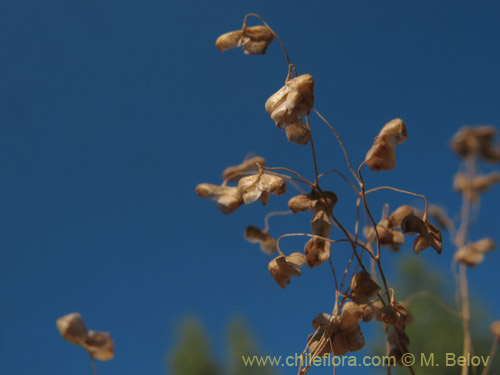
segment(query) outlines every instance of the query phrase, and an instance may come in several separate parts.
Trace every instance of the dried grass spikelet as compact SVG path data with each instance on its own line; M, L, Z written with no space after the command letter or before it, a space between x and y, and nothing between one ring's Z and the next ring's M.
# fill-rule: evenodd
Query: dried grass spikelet
M237 187L220 186L207 183L201 183L196 188L196 193L202 198L211 200L215 200L220 211L227 215L233 213L243 203L243 199L241 193Z
M496 248L495 242L490 238L483 238L483 239L467 245L458 249L454 256L455 261L459 262L466 265L470 267L476 266L484 261L485 253L489 252Z
M498 343L499 341L500 343L500 321L496 321L491 324L490 328Z
M87 337L82 345L89 353L93 357L102 361L111 360L114 356L114 346L113 341L109 333L103 332L89 331Z
M385 125L384 126L378 135L374 140L373 145L367 153L365 159L365 161L372 171L391 170L395 168L396 161L395 154L395 147L404 142L407 138L407 131L405 123L401 119L397 118L392 120Z
M226 180L230 182L237 182L244 175L248 172L255 172L259 170L257 164L261 166L265 166L266 161L263 157L257 156L253 156L253 157L246 159L240 164L236 166L231 166L225 169L222 174L222 177Z
M325 191L319 192L314 189L311 193L298 195L294 197L289 200L288 205L291 211L295 213L304 211L309 210L315 214L320 211L325 211L328 215L332 213L334 207L338 200L336 194L330 191Z
M260 201L262 205L266 205L270 198L270 194L284 195L286 191L286 184L283 178L274 175L262 173L241 178L238 183L238 188L242 195L245 204L250 204L258 200Z
M218 37L216 41L216 46L219 50L221 52L241 46L244 53L250 55L255 55L264 54L267 48L272 42L274 38L274 34L267 26L260 26L248 27L244 26L242 30L240 30L229 32Z
M311 228L312 234L322 237L327 238L330 236L331 228L331 224L328 216L326 212L322 211L318 211L313 218L311 222Z
M408 234L419 234L415 240L413 248L415 253L418 254L423 250L430 246L434 248L439 255L442 251L442 235L438 228L427 221L424 221L414 214L410 214L403 219L401 226L403 233Z
M493 146L493 140L497 132L493 126L486 126L474 127L464 126L455 134L451 141L451 149L459 155L466 158L472 156L478 156L487 161L494 162L500 161L500 146Z
M59 318L56 322L56 325L59 331L63 338L75 344L80 345L82 344L87 335L87 329L79 313L72 313Z
M314 237L309 240L306 244L304 248L305 257L309 268L313 268L321 264L330 258L330 250L331 246L329 241L326 241L320 238Z
M310 111L314 104L314 97L313 93L314 87L314 81L312 76L308 74L304 74L287 81L283 87L266 101L265 108L280 129L285 130L289 141L303 145L308 143L310 136L310 130L302 121L302 117L309 115Z
M291 276L301 277L301 272L299 268L305 264L305 258L303 254L296 252L298 253L293 253L286 257L281 255L272 260L269 264L268 269L272 277L273 277L280 287L284 288L289 284L291 280Z
M276 250L277 245L275 239L270 236L267 232L260 229L254 226L248 226L245 231L245 236L244 234L246 240L252 243L259 243L262 251L268 255L272 255Z
M500 172L495 171L485 175L479 175L472 178L468 177L466 174L460 173L455 174L453 185L454 189L468 197L471 202L476 203L479 199L480 193L484 192L488 190L500 181Z
M361 304L370 303L372 299L376 296L380 289L377 283L373 281L369 273L365 271L360 271L354 275L351 281L351 294L352 300L356 303Z
M104 361L112 359L114 355L114 350L113 341L109 333L105 332L87 331L87 330L79 313L71 313L56 320L56 325L63 338L86 349L90 355L94 358Z

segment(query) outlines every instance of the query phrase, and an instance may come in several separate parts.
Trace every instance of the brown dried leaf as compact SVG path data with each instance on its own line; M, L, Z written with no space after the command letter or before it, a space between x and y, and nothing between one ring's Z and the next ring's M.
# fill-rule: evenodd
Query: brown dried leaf
M83 344L91 356L97 359L104 361L111 360L114 355L114 346L113 341L109 333L105 332L101 332L89 331L88 335Z
M258 171L257 163L258 164L265 167L266 160L262 157L258 156L254 156L245 160L239 165L235 166L231 166L227 168L223 171L222 176L225 180L232 182L238 181L245 173L250 172Z
M316 267L324 262L329 259L330 255L330 242L324 240L319 238L311 238L306 244L304 250L306 258L307 263L310 268Z
M79 313L72 313L57 319L56 324L59 331L63 338L75 344L80 345L82 344L87 335L87 329Z
M381 288L372 279L369 273L365 271L361 271L354 275L351 281L351 295L354 302L359 304L370 303L371 299L375 297Z
M286 193L286 182L280 177L264 173L260 174L244 177L239 180L238 187L245 203L246 204L250 204L258 200L265 206L268 202L271 194L282 195Z
M276 250L277 245L276 244L276 240L270 236L267 232L265 232L254 226L248 226L245 231L245 239L252 243L259 243L262 251L268 255L272 255Z
M196 193L201 197L205 199L214 200L217 202L217 206L220 210L222 212L227 215L233 213L243 202L242 196L237 187L219 186L211 184L205 183L201 183L196 188Z

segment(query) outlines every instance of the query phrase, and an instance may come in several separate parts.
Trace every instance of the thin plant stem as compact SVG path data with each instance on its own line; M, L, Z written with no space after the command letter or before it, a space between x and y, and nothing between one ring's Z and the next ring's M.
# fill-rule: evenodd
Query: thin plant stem
M316 155L314 144L313 140L312 133L309 122L309 118L307 115L306 118L305 116L307 128L309 129L310 133L310 141L312 153L313 161L314 165L315 177L315 181L314 186L317 187L318 185L318 178L319 180L318 173L318 169Z
M269 229L269 218L273 217L274 216L283 216L292 214L292 211L290 210L286 210L288 211L274 211L267 214L264 219L265 226L263 232L267 233Z
M92 371L93 375L97 375L96 365L95 364L95 360L94 358L88 350L87 352L89 355L91 363Z
M313 188L314 188L314 184L309 181L305 178L296 172L287 168L283 167L260 167L264 170L271 170L269 171L276 170L283 170L289 173L291 173L298 177L301 181L302 182L308 185Z
M481 375L487 375L491 367L493 360L493 359L495 356L498 345L498 341L497 337L494 337L490 352L489 351L488 360L487 366L482 370Z
M335 169L332 169L320 174L318 177L318 179L320 179L326 175L333 173L335 173L342 177L345 181L349 183L358 196L360 193L355 184L350 180L341 172Z
M428 201L426 197L426 196L408 191L388 186L381 186L379 187L373 188L366 191L365 194L367 195L374 192L386 189L386 190L390 190L406 194L423 198L425 201L425 208L423 220L425 221L427 219L428 213Z

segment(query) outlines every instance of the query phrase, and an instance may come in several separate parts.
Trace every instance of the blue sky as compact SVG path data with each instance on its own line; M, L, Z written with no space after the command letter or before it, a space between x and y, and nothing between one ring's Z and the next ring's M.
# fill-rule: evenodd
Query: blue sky
M307 271L284 291L276 285L267 272L268 257L243 239L243 230L248 224L261 225L264 213L285 208L288 197L275 199L265 208L253 204L226 218L212 203L198 199L193 189L200 182L220 183L222 169L240 162L250 150L266 157L270 166L286 166L312 178L310 149L288 143L264 110L264 101L284 84L286 64L278 44L274 42L265 56L244 56L239 50L220 53L214 46L217 35L240 28L245 13L259 12L281 36L298 71L315 77L315 107L336 126L356 166L361 162L382 124L401 116L408 126L409 140L397 149L397 169L379 175L364 171L369 186L388 184L426 194L431 201L447 207L454 216L461 198L450 189L458 161L448 148L448 139L462 124L500 124L500 5L493 1L386 1L374 2L322 1L230 2L106 1L0 1L0 171L2 178L0 264L0 373L89 374L88 357L61 339L55 328L56 317L78 310L91 329L111 331L116 343L116 359L97 365L101 374L162 374L164 354L173 344L176 323L186 314L198 314L214 339L214 352L223 357L225 326L234 313L244 315L267 353L285 355L302 350L314 315L331 310L333 294L331 273L326 265ZM311 119L321 170L346 167L336 141L316 116ZM471 286L483 300L497 292L495 284L499 253L491 253L486 264L470 272ZM473 240L489 235L497 238L498 189L485 196L480 219L473 228ZM337 215L352 228L354 195L340 179L325 177L326 187L338 193ZM306 218L272 218L271 231L276 234L306 230ZM447 239L441 257L429 250L420 255L447 274L453 251ZM419 204L418 200L386 192L374 196L373 207L377 213L385 202ZM500 316L500 302L490 298L485 302L493 316ZM339 251L334 260L341 269L346 254ZM397 256L386 254L388 274Z

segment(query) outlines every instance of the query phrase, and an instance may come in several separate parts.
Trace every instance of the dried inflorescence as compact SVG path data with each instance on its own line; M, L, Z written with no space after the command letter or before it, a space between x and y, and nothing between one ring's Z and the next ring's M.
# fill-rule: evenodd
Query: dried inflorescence
M291 211L295 213L309 210L310 211L315 214L320 211L325 211L329 215L331 214L336 203L338 199L335 193L328 191L321 191L313 190L311 193L298 195L294 197L289 200L288 205Z
M267 48L272 42L274 38L274 34L267 26L261 26L247 27L245 26L240 30L229 32L220 36L216 41L216 47L222 52L233 48L242 47L243 53L250 55L257 55L266 53Z
M281 255L272 260L268 265L268 269L271 275L275 280L280 287L284 288L289 284L291 280L291 276L300 277L301 275L300 267L301 267L306 263L305 256L301 253L296 252L286 256Z
M214 200L217 202L217 206L220 210L222 212L227 215L233 213L236 209L240 207L243 202L243 198L238 188L237 187L221 186L211 184L207 183L201 183L196 188L196 193L201 197L205 199Z
M484 238L480 240L466 245L458 249L454 256L455 261L459 262L468 266L471 267L481 263L484 261L485 253L489 252L496 248L495 242L490 238Z
M265 158L258 156L254 156L244 160L241 164L235 166L231 166L225 169L222 174L222 177L226 180L230 182L238 182L240 178L250 172L255 172L259 170L259 166L264 167L266 162Z
M63 338L86 349L90 355L94 358L104 361L112 359L114 355L114 348L113 341L109 333L105 332L88 331L79 313L72 313L59 318L56 322L57 327Z
M265 108L280 129L285 130L289 141L303 145L308 143L310 136L310 129L302 122L302 117L309 115L310 111L314 104L314 97L313 93L314 87L314 80L309 74L305 74L287 81L285 85L268 99L265 104Z
M458 131L452 139L451 144L452 150L462 157L467 158L476 156L490 162L496 162L500 161L500 145L494 145L493 142L497 132L493 126L486 126L474 127L464 126Z
M415 254L419 254L423 250L430 246L434 248L439 255L442 250L442 235L438 228L426 220L425 221L413 214L410 214L403 219L401 226L403 233L408 234L418 234L417 238L414 241L413 247Z
M314 237L309 240L304 247L304 251L309 268L313 268L321 264L330 258L330 249L331 247L330 242L318 237Z
M238 188L241 193L243 200L246 204L250 204L258 200L260 201L262 205L266 205L270 198L270 194L284 195L286 191L286 184L282 177L264 173L261 173L241 178L238 183Z
M373 145L367 153L365 159L365 161L372 171L389 170L394 169L396 164L395 151L395 147L404 142L407 138L407 131L405 123L401 119L397 118L392 120L385 125L374 140Z
M397 208L390 216L383 219L377 224L377 233L374 228L370 226L365 229L365 236L368 242L372 242L377 240L377 234L380 242L380 246L385 246L394 251L398 250L400 246L404 244L404 236L402 232L396 229L400 227L403 219L407 216L414 213L414 209L406 204Z
M457 173L454 179L453 186L455 190L463 194L473 203L478 202L481 193L485 192L500 181L500 172L495 171L485 175L469 176L463 173Z
M245 236L244 234L246 240L252 243L259 243L262 251L268 255L272 255L276 250L277 245L275 239L270 236L267 232L260 229L254 226L248 226L245 231Z

